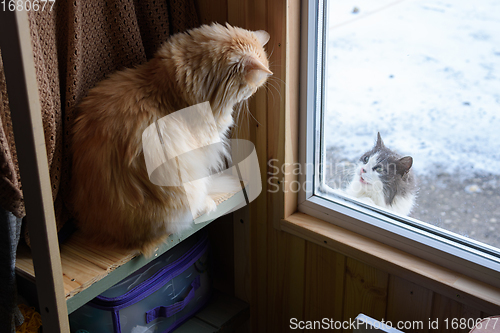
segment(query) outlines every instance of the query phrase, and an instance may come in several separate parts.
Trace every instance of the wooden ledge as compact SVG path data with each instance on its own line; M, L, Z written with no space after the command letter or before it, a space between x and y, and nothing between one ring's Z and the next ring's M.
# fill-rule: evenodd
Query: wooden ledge
M407 280L427 288L457 301L477 308L487 313L500 313L500 289L448 269L366 237L313 217L303 213L295 213L280 222L281 230L330 249Z
M88 244L78 232L60 246L64 290L69 314L130 274L137 270L207 225L214 220L230 211L234 208L245 202L243 191L236 193L230 193L212 197L218 205L216 211L202 216L195 220L192 228L180 234L170 235L162 246L149 258L132 251L108 250L104 251L96 250L92 245ZM26 246L19 246L17 253L16 266L16 273L32 283L36 282L31 250Z

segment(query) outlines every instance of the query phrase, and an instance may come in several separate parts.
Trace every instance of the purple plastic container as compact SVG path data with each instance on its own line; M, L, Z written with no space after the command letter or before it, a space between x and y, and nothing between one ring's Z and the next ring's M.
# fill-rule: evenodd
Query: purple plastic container
M206 233L200 236L193 235L142 268L121 281L71 314L69 318L72 332L107 333L137 333L170 332L179 326L203 307L209 299L211 294L211 283L208 271L208 241Z

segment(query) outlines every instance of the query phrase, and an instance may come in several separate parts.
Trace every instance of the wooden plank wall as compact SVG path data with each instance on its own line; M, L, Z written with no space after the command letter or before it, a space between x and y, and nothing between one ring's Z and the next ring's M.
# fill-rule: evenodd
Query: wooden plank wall
M457 318L483 318L493 314L483 312L479 309L471 307L441 295L397 276L389 274L368 264L356 260L310 242L306 242L306 263L304 269L305 283L304 288L305 292L304 313L303 320L321 320L325 318L330 318L336 321L348 321L359 313L363 313L379 320L390 321L395 325L399 321L405 321L414 325L413 329L402 329L406 332L468 332L468 329L452 329L452 319ZM429 329L429 323L435 322L438 318L438 330ZM288 323L283 322L280 332L288 331ZM338 331L353 332L349 328ZM448 330L444 320L448 318ZM421 328L414 326L422 324Z
M227 0L195 0L195 4L198 15L201 24L210 24L213 22L217 22L223 24L227 21L227 9L228 7Z
M327 318L336 321L347 321L361 312L380 320L403 321L422 323L423 327L403 330L407 332L468 332L468 329L451 329L452 319L486 317L495 313L487 313L482 309L461 303L461 299L452 299L383 270L282 231L276 227L284 215L284 196L282 191L275 193L268 191L273 189L265 176L262 180L263 192L251 205L249 209L234 213L235 295L251 304L251 332L290 332L290 320L320 320ZM297 58L286 54L286 50L297 50L292 36L286 34L286 27L298 29L299 24L297 0L198 0L198 6L204 22L218 21L222 23L226 19L231 24L254 30L263 29L272 35L267 47L270 53L271 70L275 73L266 89L258 92L248 104L255 120L250 119L241 132L241 137L250 139L256 146L262 176L271 171L265 163L271 159L277 159L280 166L285 160L284 142L286 135L296 135L293 126L285 126L285 108L297 102L286 98L285 90L293 97L293 81L296 85L296 73L286 75L285 68L297 68ZM430 329L428 324L436 319L440 320L438 329ZM295 160L296 150L287 153ZM351 332L350 328L336 331ZM444 325L448 317L448 330ZM287 207L288 215L291 209Z

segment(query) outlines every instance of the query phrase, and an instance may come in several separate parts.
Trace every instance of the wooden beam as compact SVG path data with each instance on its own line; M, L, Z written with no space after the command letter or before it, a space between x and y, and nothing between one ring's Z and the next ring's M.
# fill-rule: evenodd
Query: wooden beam
M286 182L281 167L285 162L296 158L296 146L285 152L286 141L294 142L297 138L294 129L297 125L296 115L286 115L289 109L298 106L298 94L291 96L296 90L295 85L298 78L299 16L300 1L294 0L281 0L277 1L263 0L228 0L228 17L229 23L251 30L265 29L270 35L270 39L266 47L273 76L269 78L267 89L261 89L250 99L249 108L255 120L250 118L248 124L240 125L239 132L246 134L239 138L247 138L255 143L262 178L263 192L250 206L250 211L246 215L242 211L235 213L235 277L236 295L251 302L252 332L269 331L279 331L286 327L290 317L302 318L304 299L304 266L305 240L280 232L280 220L286 215L283 189L290 185L291 178ZM270 162L281 170L276 174L269 175ZM287 203L290 210L295 211L296 204L291 196ZM266 180L273 175L272 186ZM288 75L288 71L294 71L293 75ZM292 52L297 52L292 56L287 56ZM294 31L289 34L289 29ZM244 266L240 260L244 260Z
M37 82L30 35L30 31L27 12L23 11L6 11L0 13L0 46L2 50L7 88L22 182L24 199L31 238L31 242L37 285L39 304L45 332L69 332L68 316L63 287L63 280L50 180Z
M250 207L247 205L233 213L234 237L234 262L235 296L249 303L253 302L252 287L251 283L252 279L250 275L252 271L251 260L251 240ZM239 0L227 0L227 20L229 24L239 27L248 28L246 24L247 10L246 12L247 2ZM238 122L233 132L234 137L240 139L251 140L251 133L250 124L245 114L241 114L238 118ZM252 311L257 310L253 306ZM256 97L254 95L250 102ZM260 157L258 156L260 165ZM255 206L255 203L250 204Z

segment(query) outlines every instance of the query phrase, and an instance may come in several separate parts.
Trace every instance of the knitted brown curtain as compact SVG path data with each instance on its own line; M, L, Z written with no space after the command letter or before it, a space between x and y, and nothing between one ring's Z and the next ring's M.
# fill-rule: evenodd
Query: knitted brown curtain
M29 13L30 25L47 151L58 230L69 217L64 201L68 194L68 186L71 157L68 152L70 127L75 116L74 108L94 85L114 71L139 64L152 57L157 48L171 34L197 26L198 22L194 0L110 0L106 1L92 0L56 1L52 11L47 10ZM2 63L0 58L0 205L18 217L23 217L25 213L7 95Z

